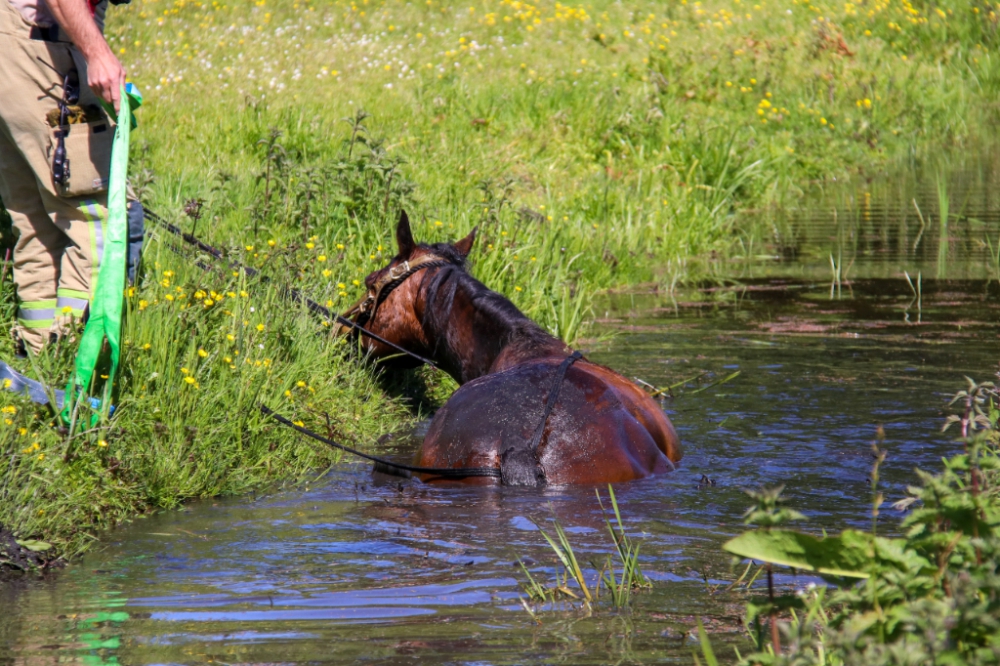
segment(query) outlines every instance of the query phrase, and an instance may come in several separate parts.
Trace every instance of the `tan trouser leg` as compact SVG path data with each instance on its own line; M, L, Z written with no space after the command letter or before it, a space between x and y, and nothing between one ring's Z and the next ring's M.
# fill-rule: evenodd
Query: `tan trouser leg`
M62 97L63 77L76 64L81 82L80 104L85 106L98 103L86 84L86 71L81 58L74 59L74 49L70 44L39 41L28 39L29 28L9 2L0 0L0 186L0 198L11 215L18 238L14 253L14 277L21 305L15 332L35 351L45 344L51 331L60 332L68 318L81 316L89 301L103 244L102 223L106 216L106 194L81 199L58 197L52 181L50 159L52 138L46 115Z
M20 304L15 332L29 347L36 351L47 341L54 322L58 280L57 267L65 248L66 238L51 220L44 206L32 172L9 137L0 132L0 195L11 216L17 240L14 251L14 280L17 285Z

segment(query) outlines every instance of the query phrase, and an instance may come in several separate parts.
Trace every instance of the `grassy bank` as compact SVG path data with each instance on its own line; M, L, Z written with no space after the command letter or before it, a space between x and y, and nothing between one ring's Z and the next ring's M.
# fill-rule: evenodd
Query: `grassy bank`
M594 290L642 282L668 285L685 277L692 261L752 252L761 231L743 223L745 210L796 198L810 182L871 169L902 155L976 139L995 119L999 72L996 7L986 2L715 2L536 4L508 0L471 3L273 0L250 2L138 0L112 10L107 36L147 98L134 140L132 168L136 187L151 208L247 263L337 309L359 297L363 276L391 255L391 220L406 206L421 240L455 238L477 223L483 229L474 257L476 274L567 340L578 336ZM273 402L323 430L328 420L336 435L367 442L413 415L400 391L386 391L311 319L270 290L227 271L205 274L156 235L148 247L143 275L128 299L126 349L114 420L68 439L50 426L50 414L14 396L0 393L0 521L23 538L44 538L69 555L85 548L99 530L143 509L174 506L187 498L239 492L276 478L298 478L333 459L260 420L253 409L258 398ZM21 369L56 385L64 383L73 351L68 345ZM15 302L7 281L3 294L4 316L12 322Z

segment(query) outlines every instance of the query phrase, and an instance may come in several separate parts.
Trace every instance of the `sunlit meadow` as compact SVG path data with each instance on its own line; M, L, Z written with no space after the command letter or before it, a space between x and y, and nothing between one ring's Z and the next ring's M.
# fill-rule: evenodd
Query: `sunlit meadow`
M980 1L717 2L557 3L484 0L472 3L275 0L243 2L135 0L111 10L107 37L146 97L132 151L132 182L150 209L272 278L269 287L221 264L207 273L163 231L154 229L138 284L129 291L124 360L115 418L94 430L66 435L52 428L50 414L17 396L3 395L0 521L21 535L50 539L69 554L84 548L98 530L145 509L175 506L186 498L242 492L273 479L301 478L335 459L259 418L254 407L262 399L319 429L364 445L413 418L423 406L406 387L386 387L329 335L329 328L280 296L280 286L291 284L332 309L343 309L361 295L363 276L393 255L392 228L401 208L409 211L419 240L455 239L480 226L472 270L488 285L503 292L553 332L572 342L583 332L595 291L640 284L667 289L698 271L725 272L723 260L757 253L768 235L749 212L793 201L814 184L876 170L895 158L980 142L996 120L998 4ZM68 345L20 368L59 386L66 377L73 350ZM13 319L13 294L5 289L5 313ZM449 384L430 380L441 395Z

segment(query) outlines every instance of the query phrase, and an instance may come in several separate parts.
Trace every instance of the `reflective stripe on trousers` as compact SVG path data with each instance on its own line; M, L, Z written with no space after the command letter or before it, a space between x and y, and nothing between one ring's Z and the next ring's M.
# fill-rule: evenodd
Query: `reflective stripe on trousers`
M91 246L91 268L90 291L88 298L96 292L99 270L104 249L103 228L103 218L102 211L107 211L94 200L85 200L81 202L80 209L88 223Z
M50 328L53 324L55 315L56 304L56 300L41 300L43 301L22 302L19 307L17 320L19 325L25 328L34 329Z
M90 295L86 292L60 287L57 291L57 300L55 308L57 313L61 315L71 315L77 318L82 317L90 302Z

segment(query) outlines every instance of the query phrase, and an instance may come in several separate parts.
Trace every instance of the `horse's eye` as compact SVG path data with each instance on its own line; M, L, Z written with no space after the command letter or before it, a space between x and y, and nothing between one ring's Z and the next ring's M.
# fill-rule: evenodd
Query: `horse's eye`
M368 289L372 289L376 281L377 272L368 275L365 279L365 284Z

